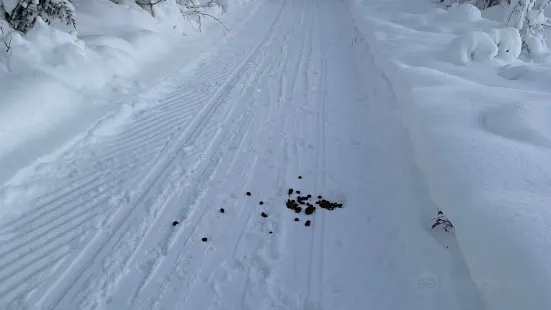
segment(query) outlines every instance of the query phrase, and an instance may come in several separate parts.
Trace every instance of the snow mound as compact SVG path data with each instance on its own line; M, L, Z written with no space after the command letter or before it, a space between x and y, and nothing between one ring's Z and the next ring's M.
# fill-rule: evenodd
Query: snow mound
M476 86L478 85L470 81L443 71L437 70L433 68L425 67L411 67L407 68L404 68L401 73L404 78L415 79L415 87L428 87L445 86L450 84L465 85L471 85Z
M551 132L551 107L539 104L527 103L517 103L515 104L508 104L498 107L490 109L485 113L485 125L488 130L496 134L515 140L542 146L551 146L551 139L548 137Z
M525 39L525 43L530 54L537 55L542 55L548 53L549 50L546 42L546 38L543 35L539 34L528 34Z
M522 49L522 39L519 32L517 28L511 27L503 29L491 29L488 33L494 42L497 46L499 50L497 57L506 60L512 60L517 58L520 56Z
M536 66L524 64L520 65L508 65L501 67L498 71L498 75L505 79L521 83L525 85L530 86L530 90L538 91L540 92L545 89L548 89L549 85L549 80L551 80L551 66L545 66L541 65Z
M21 77L15 78L7 76L0 77L0 83L3 89L0 104L0 122L2 125L2 130L0 130L0 158L22 144L31 137L48 131L51 129L48 125L52 120L56 120L62 118L70 118L76 113L75 111L82 103L82 98L78 93L67 88L57 80L42 74L38 73L33 77ZM25 85L33 85L31 90ZM36 97L38 93L40 97Z
M511 80L515 80L525 78L531 75L534 71L533 69L525 65L509 65L502 67L498 72L499 75L506 79Z
M449 13L448 17L455 20L466 22L472 22L480 20L482 15L480 10L475 6L471 4L454 4L449 8L448 13Z
M490 60L495 58L499 58L510 61L519 57L522 49L522 40L519 32L516 28L510 27L503 29L492 29L487 32L479 31L472 31L461 35L452 40L448 48L448 54L452 62L461 64L465 64L474 61L479 61Z
M472 61L481 61L493 59L499 54L499 48L489 34L481 31L473 31L459 36L452 40L448 48L447 52L451 61L455 63L466 64Z

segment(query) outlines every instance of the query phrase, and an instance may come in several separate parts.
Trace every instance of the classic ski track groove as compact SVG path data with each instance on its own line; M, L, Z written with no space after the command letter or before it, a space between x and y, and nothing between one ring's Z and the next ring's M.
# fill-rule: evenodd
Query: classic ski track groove
M63 281L63 287L58 291L59 297L55 298L51 295L45 294L52 302L48 308L54 308L65 301L71 300L71 290L79 286L78 282L83 278L79 275L86 272L89 265L102 260L100 257L107 255L109 248L116 246L118 240L127 230L133 214L143 206L121 213L119 206L119 215L113 221L112 225L119 228L112 232L97 235L84 251L80 252L80 257L87 257L86 262L80 262L75 271L67 270L62 277ZM207 125L209 116L216 111L215 107L220 101L230 90L243 72L247 65L256 55L264 43L274 30L272 26L270 31L260 43L253 48L252 52L243 59L239 65L203 110L201 115L188 128L184 133L185 139L181 137L178 145L182 145L191 144L192 139L197 139L203 135L210 135L221 131L217 127L212 130L202 131L201 129ZM158 159L158 162L165 161L163 171L167 171L171 164L177 157L180 147L173 147L177 143L169 141L165 143L171 149L165 153L171 154ZM151 176L154 181L149 184L163 183L163 172L159 174ZM139 198L146 197L149 191L147 191L138 196ZM89 250L93 256L82 254ZM142 188L152 188L143 183ZM55 292L55 286L48 291ZM212 144L211 148L216 149L216 144ZM279 17L279 13L274 22L275 23ZM68 276L73 280L67 281ZM202 160L208 162L208 158ZM220 134L216 137L223 137ZM219 138L219 143L223 139ZM171 148L168 143L172 143ZM126 219L121 222L121 218ZM46 299L42 298L43 303Z
M0 263L6 265L26 256L32 250L34 254L45 254L55 252L55 244L63 244L62 240L72 240L82 236L77 233L83 229L82 225L104 210L98 207L107 201L104 195L121 191L123 187L117 186L113 187L121 177L132 175L133 167L126 167L122 163L118 168L109 166L116 169L105 172L91 172L87 175L68 180L69 189L44 195L41 204L29 212L22 214L19 220L12 221L0 229L0 235L17 235L21 237L12 240L28 240L22 243L15 241L2 242L2 253ZM165 161L165 169L169 167L179 152L178 145L191 144L192 139L197 139L203 135L211 135L221 130L216 127L203 131L220 100L230 90L273 31L273 26L261 42L252 48L251 52L242 59L229 62L226 68L236 64L234 71L213 97L203 111L185 131L178 144L169 140L181 127L176 124L190 119L195 111L199 108L199 104L178 105L178 100L182 98L203 99L204 95L183 94L161 101L160 105L168 117L156 116L143 119L139 126L128 135L106 143L107 146L101 154L93 154L103 158L103 163L117 158L121 154L131 154L141 148L144 144L151 145L150 141L162 136L163 145L173 145L170 151L156 162ZM95 261L95 256L73 264L57 282L67 288L58 290L58 298L49 295L57 290L56 286L45 288L36 296L44 295L37 301L44 302L45 308L54 308L57 303L61 302L68 289L79 279L79 275L86 271L90 263ZM87 250L99 255L101 250L105 251L107 245L116 246L116 236L122 236L126 225L122 224L113 232L100 231L93 240L78 256L84 258ZM12 283L9 287L0 286L1 299L0 304L10 304L14 299L36 289L40 292L40 283L33 286L29 291L11 292L13 288L20 286L18 282ZM34 274L38 271L32 265L40 263L19 261L22 269L0 274L1 279L7 279L21 272ZM218 71L214 69L200 74L208 78L216 77ZM146 159L135 164L139 165L147 163L158 149L146 155ZM119 205L116 211L119 215L132 214L132 210L121 213L124 205ZM162 177L162 174L150 176L154 183ZM48 264L40 264L40 269L44 270L48 269ZM163 134L162 130L168 126L170 134ZM77 201L88 202L74 208ZM52 298L52 303L48 307L46 300ZM34 225L38 230L28 226L29 221ZM149 188L146 184L142 183L141 188ZM10 301L5 296L14 296ZM70 226L59 226L64 223ZM70 234L77 229L75 235ZM98 191L102 187L107 189ZM109 147L110 144L117 147ZM126 223L131 221L127 218ZM63 283L59 282L63 278Z

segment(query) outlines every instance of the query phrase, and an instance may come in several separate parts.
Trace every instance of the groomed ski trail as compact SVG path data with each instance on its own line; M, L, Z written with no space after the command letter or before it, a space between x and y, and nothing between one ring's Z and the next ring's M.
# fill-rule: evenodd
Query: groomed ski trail
M155 88L135 100L144 105L117 132L97 136L93 133L55 160L40 165L20 186L26 189L41 188L22 202L23 212L0 223L0 309L293 309L314 310L337 309L434 309L443 304L458 310L462 294L453 287L426 287L425 280L456 282L455 265L421 222L415 204L429 203L425 193L410 185L419 181L411 168L408 144L391 90L358 40L345 2L331 0L265 0L239 33L191 69L184 69L159 83ZM330 212L320 209L312 216L298 215L285 208L288 187L344 202L345 208ZM311 228L303 225L307 219L313 220ZM172 227L172 220L178 220L180 225Z

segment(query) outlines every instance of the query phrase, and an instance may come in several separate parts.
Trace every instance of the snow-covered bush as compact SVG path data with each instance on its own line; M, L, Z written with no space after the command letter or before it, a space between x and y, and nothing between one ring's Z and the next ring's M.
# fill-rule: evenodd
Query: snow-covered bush
M448 7L449 6L453 5L469 3L470 4L474 4L477 8L481 9L485 9L496 5L503 4L501 3L509 4L511 0L458 0L442 0L439 2L446 3Z
M543 27L551 24L544 14L544 10L550 4L551 0L478 0L474 1L464 0L448 0L449 13L452 18L472 22L480 19L480 11L477 9L486 9L493 6L500 5L506 6L505 19L504 23L506 27L513 27L519 30L522 40L522 48L530 54L535 55L548 52L547 41ZM516 34L511 33L516 41Z
M506 12L505 21L505 25L514 27L519 30L523 41L523 48L530 54L538 54L547 52L547 41L543 27L549 25L549 19L544 15L544 11L551 1L551 0L540 1L538 7L536 7L536 0L511 0L511 1Z
M538 54L548 52L547 41L543 27L549 26L550 22L544 15L544 11L551 1L551 0L478 0L474 1L462 0L449 0L450 11L462 8L464 20L473 21L466 12L473 11L467 2L474 3L478 9L486 9L493 6L500 5L508 6L505 13L505 26L514 27L520 31L521 36L523 43L523 49L532 54ZM459 15L456 11L454 15Z
M448 54L452 61L456 63L466 64L472 61L480 61L492 59L497 57L506 60L511 60L519 57L522 49L522 40L519 32L516 28L510 27L503 29L492 29L487 32L477 31L473 31L459 36L452 40L448 48Z
M456 63L465 64L474 61L480 61L492 59L497 56L499 52L499 48L489 34L481 31L473 31L459 36L452 40L448 48L448 53L450 60Z
M33 27L36 21L37 17L41 17L48 24L54 21L59 21L75 27L75 9L70 0L4 0L2 2L6 15L7 21L11 24L14 29L22 32L26 32Z
M515 59L519 57L522 49L522 40L519 32L517 28L511 27L503 29L491 29L488 33L498 48L498 54L496 57L507 60Z
M476 2L476 6L481 9L484 9L501 4L502 3L507 3L510 1L508 0L477 0Z

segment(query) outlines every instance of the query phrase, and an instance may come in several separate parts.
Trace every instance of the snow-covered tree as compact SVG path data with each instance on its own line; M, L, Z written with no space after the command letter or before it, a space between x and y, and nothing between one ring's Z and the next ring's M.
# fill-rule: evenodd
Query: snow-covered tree
M477 0L476 2L476 6L481 9L485 9L493 6L501 4L502 2L506 2L508 0Z
M505 18L504 23L506 27L513 27L519 30L522 40L522 49L530 54L539 54L548 52L546 35L543 26L550 27L551 23L549 18L545 17L544 12L547 7L551 2L551 0L460 0L440 0L450 6L454 4L470 3L474 4L480 9L486 9L493 6L502 5L506 8L505 13Z
M165 0L136 0L135 2L141 7L145 10L149 12L152 16L155 16L154 6L161 3L167 1Z
M216 0L210 0L202 5L198 0L177 0L177 3L181 6L180 10L183 16L187 18L193 19L197 24L199 29L197 30L202 31L203 21L205 18L209 18L218 21L221 25L225 27L223 23L217 18L205 11L206 9L216 7L220 7L224 11L226 11L226 6L222 5L220 1Z
M207 9L217 7L222 9L224 13L227 9L227 0L208 0L205 2L198 0L170 0L176 9L186 18L193 21L197 24L199 32L201 31L203 26L203 19L208 18L218 21L221 25L225 27L223 23L217 18L209 13ZM167 2L167 0L110 0L113 2L119 4L127 4L131 2L136 4L148 12L155 17L156 15L156 8L161 5Z
M503 3L507 3L507 4L512 0L440 0L440 3L444 3L446 6L450 6L456 4L462 4L467 3L472 4L479 8L480 9L485 9Z
M530 53L538 54L540 53L547 52L547 41L543 27L549 25L549 19L544 15L544 11L551 1L551 0L542 0L537 6L537 0L511 0L506 12L505 21L506 26L511 26L517 28L521 34L523 42L523 49Z
M41 17L48 24L54 21L60 21L70 25L75 26L75 9L70 0L1 0L6 14L6 19L12 26L16 30L23 32L25 32L32 28L35 22L37 17Z

